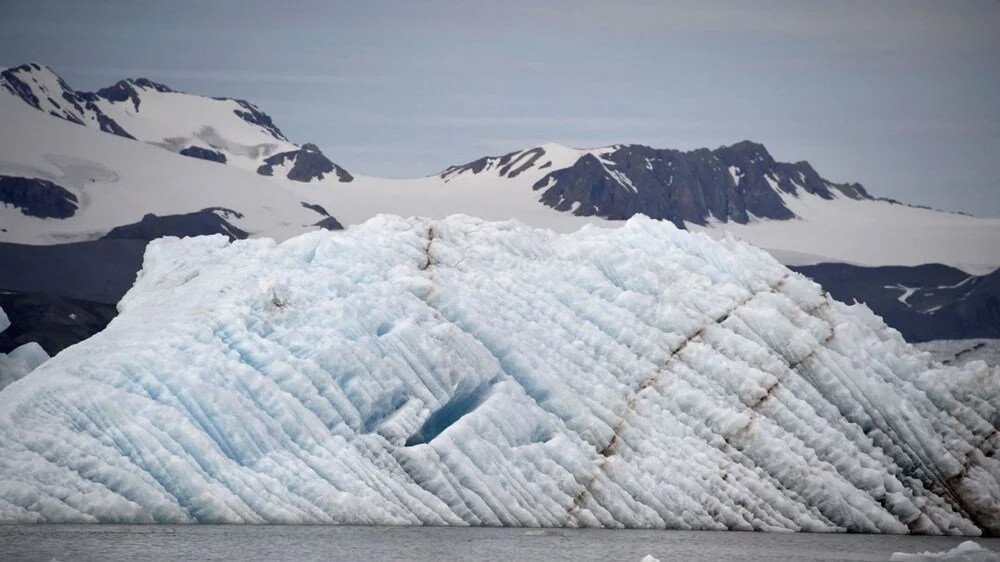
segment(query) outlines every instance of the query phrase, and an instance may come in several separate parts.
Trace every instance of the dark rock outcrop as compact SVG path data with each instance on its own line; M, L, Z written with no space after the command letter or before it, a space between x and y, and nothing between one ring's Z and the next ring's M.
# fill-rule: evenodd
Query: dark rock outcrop
M116 227L107 233L101 240L139 240L148 241L165 236L176 236L180 237L222 234L232 240L248 238L249 234L228 222L227 218L242 218L241 213L223 208L208 208L196 212L176 215L159 216L152 214L145 215L139 222Z
M1000 338L1000 270L981 276L973 276L954 268L939 264L930 264L911 267L898 266L866 267L840 263L825 263L809 266L795 266L791 268L818 282L837 299L846 302L856 301L865 303L888 324L902 333L906 341L915 342L942 339Z
M104 329L117 314L116 304L74 299L47 293L0 291L0 307L4 310L11 322L11 326L0 334L0 353L7 353L26 343L36 342L51 356L74 344L79 342Z
M33 92L31 87L23 81L19 75L23 73L29 73L40 71L42 67L34 63L31 63L11 68L9 68L0 73L0 79L2 79L2 86L11 93L18 96L24 101L33 107L41 110L40 102L37 96Z
M15 176L0 175L0 203L17 207L25 215L42 218L66 218L74 215L78 207L78 200L76 196L66 189L48 180Z
M513 178L534 166L545 153L544 148L536 147L528 150L509 153L499 157L484 157L464 165L452 166L443 171L440 176L447 180L451 176L467 172L477 174L483 171L493 160L497 160L498 175L502 177ZM539 168L547 167L551 163L547 163Z
M292 167L287 174L287 178L295 181L306 182L314 180L322 180L326 174L335 173L339 182L349 182L354 179L348 172L328 159L315 144L307 143L297 150L284 152L273 155L265 159L265 163L256 170L259 175L272 176L274 173L274 167L291 163Z
M164 216L147 215L139 222L114 228L100 240L44 246L0 243L0 305L12 320L14 326L0 335L0 354L29 341L36 341L51 355L100 331L117 315L116 304L131 287L142 264L145 248L149 240L164 236L188 236L223 234L232 240L246 238L249 234L224 220L240 214L227 209L211 208L192 213ZM331 230L343 229L342 225L321 206L303 202L303 206L316 212L323 217L316 225Z
M684 221L703 225L710 219L746 223L753 217L783 220L794 218L794 214L785 205L781 198L782 192L790 194L811 193L828 199L834 197L834 191L852 198L870 198L862 186L855 184L836 185L821 178L806 161L793 164L776 162L762 145L745 141L715 150L701 149L688 152L656 149L640 145L623 146L601 156L586 154L573 165L546 175L533 186L541 192L540 201L551 207L583 216L594 216L623 220L640 213L659 219L668 220L683 228Z
M270 132L276 138L280 140L287 140L270 116L261 111L254 105L244 100L231 98L214 98L219 100L231 99L242 107L244 110L234 110L235 114L248 123L259 126Z
M305 202L301 202L302 206L318 213L324 217L323 219L313 225L314 226L318 226L327 230L343 230L344 228L342 224L335 218L327 212L325 208L317 204L312 204Z
M686 152L638 145L617 145L604 150L585 152L571 165L545 174L533 186L540 194L539 201L558 210L582 216L595 216L622 221L640 213L654 218L668 220L683 228L685 222L704 224L711 219L746 223L755 218L783 220L794 218L794 214L784 203L782 195L808 193L828 199L844 196L854 199L872 199L860 184L836 184L823 179L807 162L785 163L775 161L763 145L748 140L713 150L701 149ZM476 160L467 164L447 168L439 176L447 182L464 174L496 173L500 178L514 178L528 170L543 170L553 166L543 146Z
M117 315L116 304L131 287L142 264L145 248L149 240L162 236L190 236L221 233L231 239L246 238L247 233L233 226L219 215L236 214L232 211L220 209L206 209L195 213L160 217L148 215L140 222L115 228L101 240L44 246L0 243L0 307L6 311L12 322L12 327L0 334L0 353L9 351L28 341L36 341L51 355L100 331Z
M205 160L224 164L227 160L226 156L220 152L196 146L189 146L178 152L182 155Z
M111 86L100 89L92 95L96 97L102 98L112 102L122 102L131 101L135 110L138 111L141 103L141 99L136 87L154 90L158 92L165 93L173 92L173 90L164 85L145 78L140 78L132 80L122 80Z
M34 108L74 123L84 125L83 119L92 119L97 123L100 130L130 139L134 138L113 119L102 112L94 103L97 98L95 94L75 91L51 70L36 63L31 63L4 70L0 75L0 86L19 97L26 103ZM55 78L62 92L49 92L45 100L40 100L27 82L33 79L33 73L50 72ZM54 94L58 99L52 98Z

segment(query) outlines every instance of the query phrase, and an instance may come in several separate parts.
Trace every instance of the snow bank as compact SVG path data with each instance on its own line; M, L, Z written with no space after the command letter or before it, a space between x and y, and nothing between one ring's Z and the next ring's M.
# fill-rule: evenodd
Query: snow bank
M1000 530L1000 465L997 461L1000 376L982 363L947 368L916 352L866 308L833 302L811 281L784 268L766 253L729 237L718 241L639 216L618 229L587 228L564 237L515 222L491 223L461 215L438 221L379 216L346 232L314 232L280 243L259 239L230 243L221 237L155 240L147 249L143 270L107 330L63 352L0 394L0 519L21 521L272 522L628 527L654 528L956 533Z
M975 562L981 562L1000 561L1000 555L990 550L983 548L973 541L965 541L955 548L948 551L940 552L924 552L915 554L898 552L893 554L890 559L893 561L906 561L945 560Z

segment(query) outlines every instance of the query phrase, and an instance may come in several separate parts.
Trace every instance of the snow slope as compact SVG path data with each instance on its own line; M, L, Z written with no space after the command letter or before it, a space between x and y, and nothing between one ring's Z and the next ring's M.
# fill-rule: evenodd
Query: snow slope
M115 101L103 98L97 100L96 105L138 140L162 146L177 153L190 145L215 150L226 155L228 163L254 172L261 164L262 160L277 153L298 149L298 146L288 141L277 128L269 128L249 122L238 114L257 109L244 102L231 99L219 99L159 89L149 84L138 84L134 81L126 81L121 85L137 92L137 104L130 99Z
M77 197L80 206L71 217L58 219L27 216L17 206L0 205L0 241L30 244L45 244L96 239L115 227L140 221L149 212L160 216L187 213L220 206L241 213L242 217L226 216L232 224L250 233L283 239L312 229L325 216L301 205L311 200L286 190L272 178L266 178L249 171L183 156L143 143L80 126L42 113L11 96L0 96L0 175L19 176L48 180L68 190Z
M514 222L495 223L459 216L438 221L381 216L344 232L311 232L280 244L258 238L230 243L221 236L152 241L142 272L108 329L64 351L0 393L0 519L23 521L291 522L559 526L954 533L1000 531L1000 433L1000 373L979 363L947 368L916 352L863 306L847 306L826 298L817 285L786 269L760 250L728 238L718 241L638 217L616 230L589 228L561 236Z
M1000 268L1000 219L942 212L874 199L856 199L832 188L828 199L803 190L791 194L775 187L782 203L797 216L789 221L752 218L748 224L710 219L706 225L684 223L688 230L705 232L717 238L728 232L766 249L787 265L807 265L825 262L845 262L868 266L943 263L978 276ZM590 149L575 149L551 143L508 155L507 163L501 164L501 157L486 158L463 166L449 168L438 176L409 180L394 180L359 176L350 184L327 188L322 185L288 187L320 202L346 224L358 224L380 213L441 218L458 212L493 220L517 219L537 227L550 228L559 232L571 232L586 224L613 227L623 222L562 212L538 202L544 189L534 189L536 184L554 171L567 169L587 154L601 159L619 146ZM629 181L622 180L621 190L634 189ZM539 148L544 156L532 158Z
M705 232L716 237L728 232L775 253L777 257L790 265L806 265L823 262L847 262L859 265L918 265L926 263L940 263L961 269L973 275L984 275L1000 267L1000 219L971 217L967 215L937 211L878 200L855 200L841 195L829 200L807 193L782 195L785 204L799 218L787 221L756 220L746 224L712 222L707 226L688 224L688 230Z
M42 112L70 122L131 139L135 139L184 155L258 171L275 158L291 160L302 156L301 148L313 147L305 152L319 153L314 144L300 146L289 141L267 115L248 101L229 98L212 98L175 91L165 85L142 78L124 80L95 92L76 92L49 67L34 62L0 71L0 97L10 98ZM291 176L305 182L321 179L320 171L307 165ZM342 181L349 181L350 175L322 156L324 173L336 170Z

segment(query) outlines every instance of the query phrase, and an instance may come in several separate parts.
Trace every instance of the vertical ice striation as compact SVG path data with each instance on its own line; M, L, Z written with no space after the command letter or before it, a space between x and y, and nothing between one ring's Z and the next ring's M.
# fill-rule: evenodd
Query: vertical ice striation
M839 303L756 248L730 238L717 241L638 216L618 229L587 228L563 237L514 222L492 223L460 215L437 221L381 216L343 232L314 232L279 244L263 239L229 242L221 236L151 242L137 283L119 305L121 313L101 334L67 350L0 393L0 519L28 521L216 522L305 522L623 527L977 534L1000 532L1000 422L1000 373L981 362L945 368L911 347L866 308Z

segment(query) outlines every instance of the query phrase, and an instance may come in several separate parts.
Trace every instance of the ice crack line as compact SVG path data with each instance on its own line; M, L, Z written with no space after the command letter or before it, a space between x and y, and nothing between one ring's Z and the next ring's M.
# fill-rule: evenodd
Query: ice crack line
M754 293L735 305L711 323L704 326L688 337L675 348L654 375L645 381L632 393L629 401L624 409L617 417L617 421L612 429L612 435L608 443L598 452L602 457L594 473L574 499L574 503L568 511L563 526L574 520L582 507L582 503L588 495L592 494L591 489L607 465L609 458L615 454L621 431L626 423L626 417L629 412L634 412L640 392L650 387L663 375L667 373L667 369L675 360L679 359L679 354L693 341L700 338L704 332L709 326L722 324L733 314L761 294L776 294L792 274L788 273L781 278L773 285L769 286L768 290Z
M947 479L937 465L907 442L888 419L878 416L888 437L904 451L914 463L919 464L927 476L931 477L930 483L918 477L916 478L929 485L928 490L939 495L954 508L982 528L986 528L976 518L956 489L957 483L964 477L971 465L973 453L987 443L997 432L996 430L981 441L978 446L969 451L964 460L961 471ZM781 356L790 372L795 372L822 394L824 389L813 378L797 369L816 358L816 354L820 349L828 348L837 333L832 329L829 334L819 346L800 359L793 361ZM830 305L830 295L826 294L822 303L805 312L807 315L814 316L822 309ZM909 527L923 515L923 509L918 514L902 522ZM851 423L858 423L841 411L840 413ZM752 408L756 413L756 407L763 403L763 398ZM880 498L879 502L885 507L884 498ZM874 421L875 415L869 412ZM739 431L745 431L745 427ZM863 431L867 435L869 431ZM888 509L888 513L894 513Z

